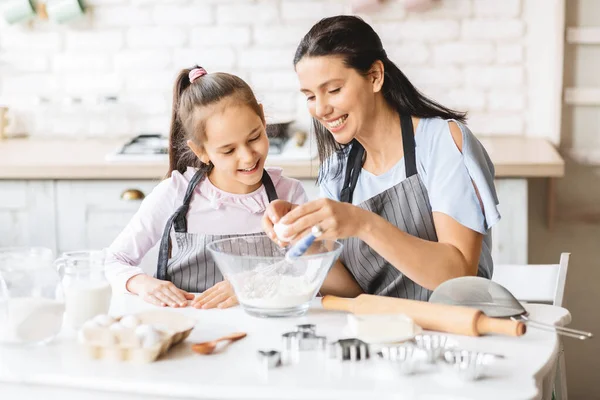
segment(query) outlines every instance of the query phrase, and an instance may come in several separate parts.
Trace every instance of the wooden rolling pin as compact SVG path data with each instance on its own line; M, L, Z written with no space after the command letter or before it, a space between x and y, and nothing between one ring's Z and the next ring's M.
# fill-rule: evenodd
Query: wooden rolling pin
M355 298L343 298L327 295L323 297L322 304L325 309L347 311L356 314L386 314L399 313L404 314L413 319L413 321L424 329L462 335L477 336L488 334L499 334L511 336L521 336L526 332L526 326L522 322L488 317L479 310L467 307L438 304L412 300L362 294Z

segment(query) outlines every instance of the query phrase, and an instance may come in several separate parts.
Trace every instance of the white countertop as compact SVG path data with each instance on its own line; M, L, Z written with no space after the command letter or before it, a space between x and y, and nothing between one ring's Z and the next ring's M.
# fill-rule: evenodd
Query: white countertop
M447 374L431 371L409 376L402 376L380 360L374 359L362 363L340 362L319 357L317 352L303 352L299 364L280 367L266 372L257 361L257 349L280 348L280 335L301 323L315 323L318 334L327 336L329 341L339 339L346 320L344 313L323 310L317 300L306 316L290 319L259 319L246 315L240 307L224 310L174 309L197 319L198 323L189 338L154 363L140 365L87 359L76 343L73 332L66 330L50 345L39 347L0 347L0 391L2 400L15 399L133 399L184 398L207 399L406 399L539 399L542 381L552 369L559 348L556 334L531 329L521 338L494 336L477 338L451 335L461 348L504 354L506 358L495 363L487 370L489 377L473 382L456 381ZM222 353L209 356L197 355L190 350L190 343L213 339L237 331L248 332L248 337L231 345ZM542 305L526 305L531 318L561 325L570 323L570 315L566 309ZM154 307L133 296L114 296L111 315L120 315Z
M165 176L168 166L166 161L111 162L106 160L106 155L113 152L127 140L123 139L99 140L95 139L79 140L57 139L53 140L31 139L8 139L0 142L0 179L146 179L157 180ZM517 136L491 136L479 138L489 154L494 164L497 178L560 177L564 175L564 161L558 152L550 142L541 138ZM285 175L295 178L316 178L319 166L318 159L308 160L287 160L282 157L267 157L267 165L282 167Z

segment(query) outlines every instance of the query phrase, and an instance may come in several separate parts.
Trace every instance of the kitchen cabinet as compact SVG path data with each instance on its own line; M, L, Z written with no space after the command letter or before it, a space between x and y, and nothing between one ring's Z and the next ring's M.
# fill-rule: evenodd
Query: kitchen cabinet
M137 210L144 196L148 194L158 182L148 181L56 181L56 197L58 249L62 251L87 248L99 248L107 246L117 236ZM137 192L138 198L131 194Z
M56 244L55 191L55 187L52 181L39 180L7 180L0 182L0 246L4 247L17 246L41 246L56 249Z
M56 195L56 217L57 247L59 252L70 251L80 249L100 249L109 246L126 225L139 207L145 195L149 194L159 181L146 180L134 181L128 180L84 181L59 180L55 181ZM140 266L147 272L153 272L156 264L157 252L156 248L147 254Z

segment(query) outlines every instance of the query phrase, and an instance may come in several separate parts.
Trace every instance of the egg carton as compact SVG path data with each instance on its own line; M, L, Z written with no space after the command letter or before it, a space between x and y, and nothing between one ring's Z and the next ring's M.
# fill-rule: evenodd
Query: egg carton
M185 340L190 334L196 324L195 320L175 312L161 311L146 311L126 316L117 317L113 319L105 316L103 325L99 324L92 320L85 324L79 333L79 341L84 348L87 355L94 359L100 359L138 363L151 363L169 351L171 347ZM132 317L140 323L136 326L124 326L119 329L110 328L114 324L121 324L122 319L127 317L131 321ZM153 333L145 337L141 336L135 330L141 326L152 327Z

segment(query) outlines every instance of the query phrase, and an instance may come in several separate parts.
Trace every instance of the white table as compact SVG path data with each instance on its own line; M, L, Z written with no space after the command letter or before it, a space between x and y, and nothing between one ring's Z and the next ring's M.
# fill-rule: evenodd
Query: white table
M315 323L318 334L327 336L330 341L340 338L346 321L344 313L323 310L317 299L306 316L292 319L260 319L246 315L240 307L224 310L174 309L197 319L198 323L187 341L174 348L164 357L153 363L140 365L88 359L78 346L73 332L65 329L52 344L40 347L0 347L0 399L89 400L109 398L113 400L130 399L188 398L203 399L425 399L541 399L543 381L551 382L559 344L556 334L531 329L521 338L493 336L479 338L452 336L462 348L503 354L506 358L497 362L488 369L489 377L473 382L456 381L448 374L432 371L409 376L402 376L380 360L375 359L359 363L339 362L325 358L314 352L303 353L299 363L267 371L257 361L257 349L280 348L280 335L301 323ZM197 355L191 351L189 343L210 340L235 331L246 331L248 337L230 346L222 353L209 356ZM527 305L532 318L561 325L570 323L570 313L563 308L541 305ZM130 313L153 307L132 296L124 295L113 298L111 315Z

